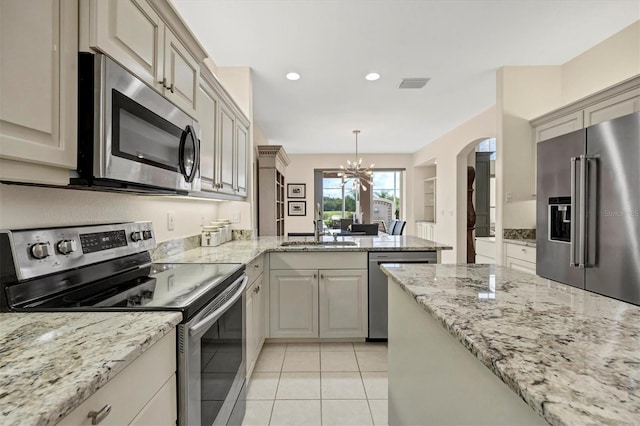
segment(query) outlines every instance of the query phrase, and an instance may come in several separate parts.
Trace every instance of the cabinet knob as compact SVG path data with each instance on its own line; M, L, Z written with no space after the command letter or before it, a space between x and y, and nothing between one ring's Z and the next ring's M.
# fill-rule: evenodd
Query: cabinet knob
M313 275L314 280L315 279L317 278L317 274L315 272Z
M255 264L254 267L256 269L257 269L261 266L259 264Z
M89 412L87 417L91 419L91 424L93 425L97 425L108 416L111 410L111 405L107 404L99 411L91 411Z
M254 290L254 291L256 294L259 293L260 289L260 286L257 286Z

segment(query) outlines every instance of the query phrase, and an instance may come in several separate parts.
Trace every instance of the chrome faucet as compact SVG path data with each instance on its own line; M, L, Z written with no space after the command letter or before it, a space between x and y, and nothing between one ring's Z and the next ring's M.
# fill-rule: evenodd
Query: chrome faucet
M323 221L321 220L314 220L314 241L320 241L320 237L324 235L326 234L320 230L321 225L322 227Z

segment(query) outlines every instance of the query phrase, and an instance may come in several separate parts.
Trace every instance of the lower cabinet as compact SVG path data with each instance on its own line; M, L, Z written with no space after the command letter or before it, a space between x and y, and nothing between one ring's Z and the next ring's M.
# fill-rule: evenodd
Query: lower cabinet
M368 335L367 312L368 288L366 262L366 253L346 253L342 252L324 253L298 253L272 254L269 284L270 288L270 338L362 338ZM308 269L314 266L318 269ZM329 268L332 264L335 268Z
M435 223L429 222L416 222L416 233L418 237L431 241L435 241Z
M505 266L512 269L527 273L536 274L536 247L517 245L519 244L504 243L505 261Z
M247 363L247 377L250 377L265 339L264 315L265 307L265 300L264 275L260 274L250 285L247 289L246 298L246 321Z
M96 422L92 423L91 412L98 413L107 413L99 424L104 425L125 425L129 424L140 425L175 425L177 420L176 363L176 334L175 329L155 344L59 422L58 425L83 425L98 424L97 419L102 416L97 414Z

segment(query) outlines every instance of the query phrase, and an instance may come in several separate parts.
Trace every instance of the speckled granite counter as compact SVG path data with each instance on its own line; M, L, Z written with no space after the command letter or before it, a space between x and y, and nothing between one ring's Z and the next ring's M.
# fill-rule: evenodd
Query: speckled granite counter
M183 319L180 313L160 312L144 313L107 312L100 313L0 313L0 425L51 425L60 420L176 326Z
M451 246L411 236L390 236L385 234L377 237L369 236L362 236L338 237L337 241L356 241L356 246L288 246L284 247L279 244L285 241L302 241L305 237L261 237L251 240L238 240L229 242L216 247L199 247L171 256L154 259L156 261L182 263L247 263L266 252L280 252L349 251L414 251L451 250ZM334 241L332 236L324 236L322 241ZM311 236L306 239L313 240Z
M386 264L382 269L470 351L551 424L562 425L593 424L640 425L640 307L621 302L538 277L491 265L442 265L406 264L393 267Z

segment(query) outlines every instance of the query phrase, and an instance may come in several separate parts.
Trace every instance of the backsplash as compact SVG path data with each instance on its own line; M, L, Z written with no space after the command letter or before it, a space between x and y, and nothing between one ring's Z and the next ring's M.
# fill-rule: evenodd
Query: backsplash
M249 229L232 229L232 240L252 240L253 238L253 230Z
M532 239L536 239L536 229L503 229L503 238L506 239L517 240Z
M201 234L196 234L196 235L165 241L157 244L156 248L150 251L152 260L155 261L187 251L201 246ZM248 229L242 230L232 229L232 240L249 240L253 239L253 231Z
M154 262L160 259L187 251L201 246L201 234L196 234L196 235L180 238L165 241L157 244L156 248L150 251L151 257Z

